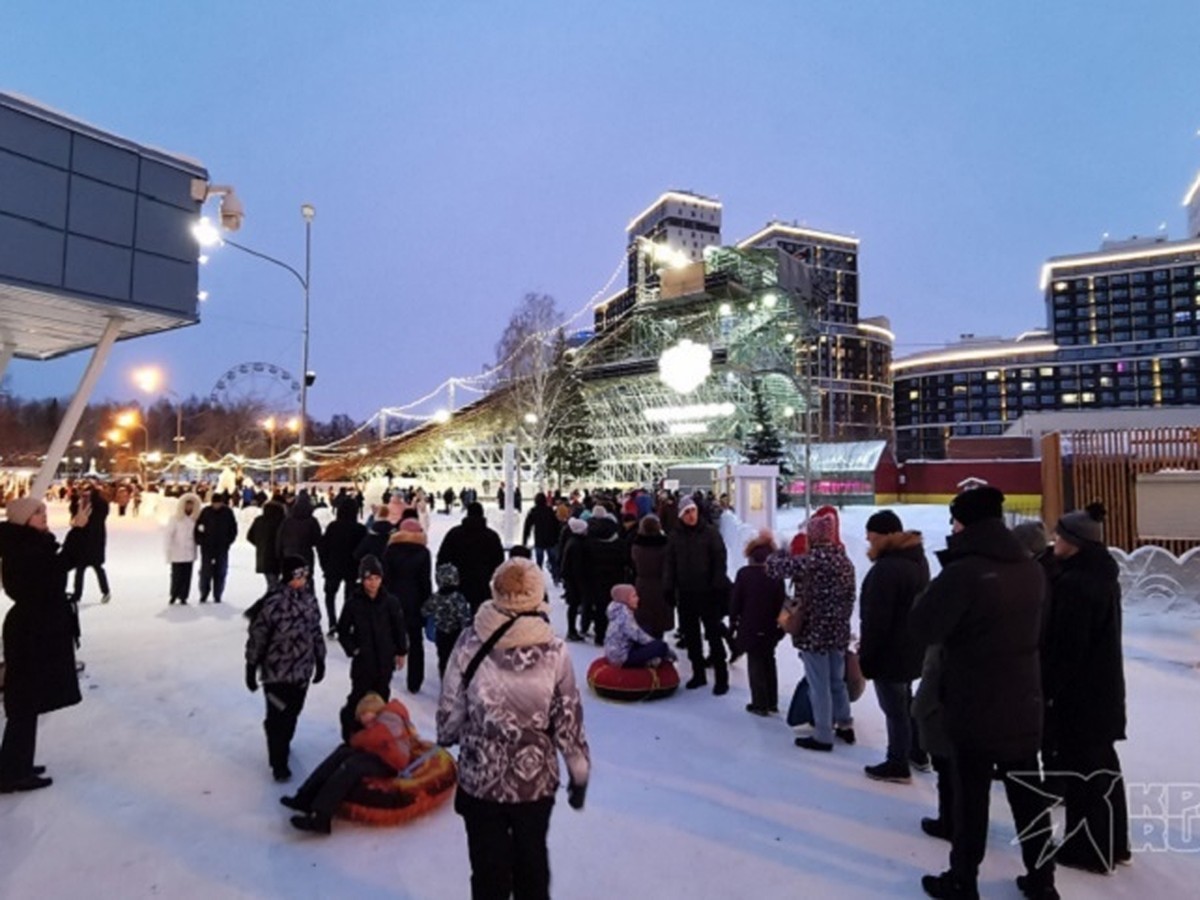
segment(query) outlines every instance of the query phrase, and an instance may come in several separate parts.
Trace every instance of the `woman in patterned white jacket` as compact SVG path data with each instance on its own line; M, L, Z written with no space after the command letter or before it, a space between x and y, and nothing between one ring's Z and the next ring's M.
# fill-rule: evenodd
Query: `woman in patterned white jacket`
M472 870L472 897L548 898L550 876L546 840L551 812L559 782L558 754L563 755L568 774L568 803L577 810L583 807L590 767L589 751L583 729L582 707L567 646L550 629L542 571L530 560L516 557L500 565L491 581L492 599L483 604L453 650L446 669L437 716L438 742L445 746L460 744L455 810L464 818ZM490 650L484 644L496 637Z

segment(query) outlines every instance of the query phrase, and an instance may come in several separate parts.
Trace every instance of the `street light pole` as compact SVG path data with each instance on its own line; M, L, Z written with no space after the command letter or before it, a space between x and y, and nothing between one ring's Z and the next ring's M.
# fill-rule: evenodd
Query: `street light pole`
M296 484L298 491L303 478L307 423L307 398L309 358L310 310L311 259L311 238L312 224L315 214L314 205L305 203L301 207L301 212L305 222L305 272L303 281L304 301L303 357L301 377L299 448L299 458L297 462Z
M311 235L312 223L315 216L315 206L306 203L301 205L301 213L305 221L305 266L303 275L290 265L276 258L226 238L218 238L222 243L282 268L291 274L302 287L304 302L302 369L300 379L300 424L295 475L297 487L303 478L305 447L305 433L307 429L307 393L309 374L310 290L311 262Z

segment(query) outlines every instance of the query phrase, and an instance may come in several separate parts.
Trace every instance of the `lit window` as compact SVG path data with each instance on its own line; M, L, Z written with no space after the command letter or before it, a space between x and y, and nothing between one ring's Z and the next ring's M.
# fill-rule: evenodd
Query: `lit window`
M998 380L1000 374L998 370L988 370L985 376L987 381L994 381Z
M909 391L909 400L915 400L919 399L920 393L918 389L914 389Z
M1054 375L1054 371L1053 367L1042 367L1038 369L1038 374L1043 377L1051 377Z
M1063 393L1061 396L1061 401L1065 404L1077 404L1079 401L1079 395L1076 393Z

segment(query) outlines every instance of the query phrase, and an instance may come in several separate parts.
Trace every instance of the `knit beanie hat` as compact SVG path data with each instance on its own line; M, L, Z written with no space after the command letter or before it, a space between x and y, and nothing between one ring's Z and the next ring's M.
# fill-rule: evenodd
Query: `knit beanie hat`
M767 557L777 549L773 534L767 529L762 529L748 541L744 548L744 556L754 562L761 563L765 561Z
M491 581L492 602L502 610L513 613L536 611L542 604L545 594L545 590L542 571L532 560L518 557L507 560L497 568Z
M26 525L33 516L43 505L42 501L32 496L27 496L10 501L5 508L7 515L7 521L17 525Z
M630 606L631 599L636 593L634 586L627 583L621 583L613 586L610 591L611 599L620 603L626 606Z
M595 504L592 509L592 518L597 519L609 518L609 513L606 507L601 504Z
M299 577L309 577L311 570L308 561L303 557L295 555L288 555L283 558L281 569L281 575L284 582L289 582Z
M808 521L806 528L807 539L810 547L819 544L830 544L834 543L835 527L836 523L832 516L816 515Z
M956 496L950 505L950 511L953 518L964 526L969 526L987 519L1003 519L1004 494L995 487L985 485L966 490Z
M689 496L680 501L678 508L679 515L682 516L687 510L696 508L696 502Z
M568 527L574 535L586 535L588 528L587 522L580 518L570 518L567 523Z
M868 518L866 525L866 532L883 535L903 532L903 527L901 521L897 514L890 510L885 509L877 512Z
M418 519L412 518L406 518L401 521L399 528L400 532L412 532L424 534L424 530L421 525Z
M1082 510L1077 510L1066 514L1057 522L1056 533L1071 544L1081 548L1088 543L1103 544L1103 521L1106 515L1106 509L1102 503L1094 502Z
M373 576L383 577L383 570L381 562L378 557L372 554L367 554L361 559L358 569L358 576L360 580L368 576L375 575Z
M387 705L379 693L369 692L360 699L355 708L355 718L360 720L366 713L371 712L377 713Z
M1039 521L1022 522L1011 529L1013 537L1034 557L1038 556L1047 549L1049 542L1044 525Z
M446 563L437 566L435 575L437 587L442 588L457 587L460 583L460 576L457 568L454 564Z

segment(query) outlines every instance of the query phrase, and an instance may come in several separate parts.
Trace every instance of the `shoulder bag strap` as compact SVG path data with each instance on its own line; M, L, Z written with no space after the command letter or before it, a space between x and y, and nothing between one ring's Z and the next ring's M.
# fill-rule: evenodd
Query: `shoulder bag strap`
M480 665L501 638L515 623L520 617L539 617L548 622L548 618L545 614L538 612L521 612L514 616L494 631L471 660L464 671L461 689L465 692Z

